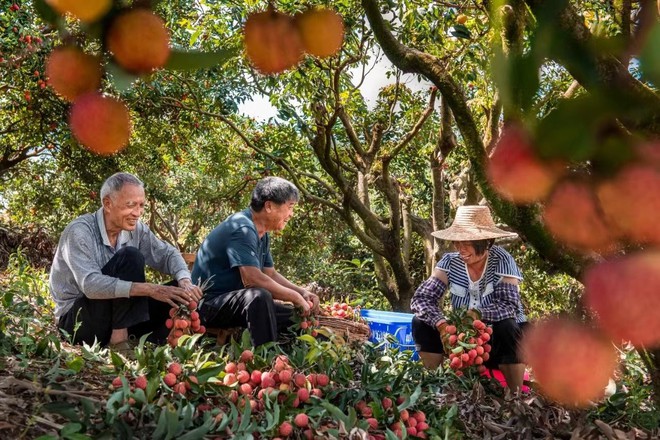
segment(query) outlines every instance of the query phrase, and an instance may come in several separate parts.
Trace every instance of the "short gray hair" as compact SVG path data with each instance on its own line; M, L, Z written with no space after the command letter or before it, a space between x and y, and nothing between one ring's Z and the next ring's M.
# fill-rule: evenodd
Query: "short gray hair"
M101 187L100 194L101 200L104 200L106 196L111 196L120 191L124 185L135 185L144 188L143 182L135 176L131 174L123 172L118 172L107 178Z
M251 202L250 206L255 212L259 212L263 209L265 202L270 201L280 205L291 201L298 202L299 198L299 191L294 184L285 179L279 177L271 176L258 181L252 193Z

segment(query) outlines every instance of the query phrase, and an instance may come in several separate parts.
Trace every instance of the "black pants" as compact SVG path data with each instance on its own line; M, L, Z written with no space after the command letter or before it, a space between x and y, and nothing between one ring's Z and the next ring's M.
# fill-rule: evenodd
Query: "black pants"
M491 349L489 360L484 364L490 368L496 368L501 364L516 364L521 362L518 356L518 345L525 327L528 323L518 323L513 319L507 319L500 321L491 323L493 331L490 341ZM416 345L417 351L433 353L444 353L444 348L438 330L434 327L427 324L414 316L412 322L412 332Z
M206 327L226 328L237 327L247 327L250 332L253 346L258 346L278 339L278 332L285 331L292 323L291 318L293 311L293 306L274 301L271 294L268 290L260 288L248 288L225 293L214 296L212 292L207 292L200 308L200 316Z
M96 339L103 347L109 343L112 330L117 329L127 328L130 335L138 338L150 332L149 341L160 344L165 342L169 330L165 326L165 321L169 316L169 304L154 300L149 297L136 297L109 299L93 299L83 296L76 300L71 309L60 318L58 324L59 328L66 331L69 335L73 335L73 343L78 344L86 343L92 345ZM102 269L102 274L126 281L139 282L145 282L145 265L144 258L137 248L128 246L119 250ZM80 322L79 328L75 330L76 322Z

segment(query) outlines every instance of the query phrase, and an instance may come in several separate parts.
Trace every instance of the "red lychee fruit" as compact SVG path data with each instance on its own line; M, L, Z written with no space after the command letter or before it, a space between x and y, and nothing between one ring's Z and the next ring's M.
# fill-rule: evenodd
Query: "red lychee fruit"
M129 72L137 74L145 74L164 66L169 58L170 50L169 44L170 40L168 31L163 20L156 14L147 8L136 8L120 14L111 23L106 36L106 45L119 65Z
M341 48L344 36L344 26L342 18L338 13L332 10L323 8L314 8L306 11L295 16L295 24L299 31L305 52L320 58L330 57L336 54Z
M241 354L239 360L242 362L250 362L253 360L254 356L253 352L250 350L244 350Z
M97 93L88 93L77 98L70 109L69 122L74 137L89 150L101 155L111 155L123 149L128 143L131 132L131 124L128 110L124 103L117 99Z
M660 345L660 251L656 249L639 252L596 264L587 270L584 277L585 292L583 297L586 305L596 312L601 327L617 344L623 341L628 341L637 346L655 347Z
M181 374L183 370L182 369L181 365L179 363L173 362L175 363L171 363L168 367L168 372L169 372L177 376Z
M135 387L141 389L146 389L147 385L147 380L145 376L138 376L135 380Z
M93 92L99 89L101 85L102 72L99 58L86 53L74 46L62 46L53 50L46 60L46 74L49 83L58 95L69 101L74 101L77 97L89 92Z
M303 56L303 47L300 35L291 16L270 9L263 12L250 14L244 26L244 38L247 57L258 71L264 74L272 74L282 72L298 64Z
M304 428L308 426L309 420L308 416L304 413L300 413L295 416L294 421L294 422L297 427Z
M164 383L168 386L171 387L175 385L177 380L175 375L172 373L167 373L163 378Z
M293 427L290 422L286 421L283 421L279 428L279 434L284 437L290 436L293 431Z
M604 216L598 205L596 196L589 183L581 180L565 180L556 186L546 203L543 215L545 224L552 234L564 243L579 251L611 252L616 249L616 242L615 235L604 220Z
M487 165L487 172L489 181L501 196L516 203L531 203L543 199L549 192L563 170L561 166L544 162L537 157L533 149L529 136L522 128L515 125L509 125L503 129L502 134L491 155Z
M587 405L593 400L601 398L605 388L616 367L617 357L611 342L602 337L600 333L577 322L562 318L551 318L537 324L524 334L521 344L521 354L532 369L542 391L550 398L566 405L579 407Z
M645 243L660 244L660 230L658 226L656 216L660 210L660 169L649 165L640 164L627 166L616 175L614 179L603 183L598 187L597 192L600 203L608 221L632 241L639 243Z

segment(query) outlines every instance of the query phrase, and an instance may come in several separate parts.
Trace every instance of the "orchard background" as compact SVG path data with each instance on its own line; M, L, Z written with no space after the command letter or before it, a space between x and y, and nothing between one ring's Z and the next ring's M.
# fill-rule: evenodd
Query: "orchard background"
M292 18L317 5L335 10L343 20L343 45L335 56L293 56L295 65L273 74L245 54L243 27L250 15L266 11L270 4L256 1L84 2L109 5L99 18L82 22L51 7L68 1L0 2L0 252L2 295L0 322L0 434L7 438L156 438L273 437L288 434L282 425L292 423L290 437L354 438L422 435L410 428L412 413L429 425L423 435L432 438L655 438L660 424L660 324L660 230L655 219L660 206L660 97L656 86L660 80L660 2L650 0L348 1L274 1L270 7ZM562 312L571 325L557 327L558 358L541 358L538 365L553 365L579 389L581 374L599 369L593 347L611 350L619 361L605 395L577 406L548 399L550 383L520 400L502 396L501 388L470 374L458 378L450 369L426 373L408 353L304 335L279 345L256 350L245 366L252 374L278 368L308 377L301 387L322 392L296 405L293 393L253 407L231 396L239 385L225 379L248 345L245 338L218 349L210 338L184 337L176 348L140 347L136 362L127 362L99 347L71 347L56 336L46 277L57 238L71 218L99 207L98 189L106 177L119 170L134 173L145 182L149 206L144 219L159 236L186 252L193 252L209 230L229 214L246 206L255 181L273 173L295 181L304 195L295 217L273 246L278 268L295 282L312 285L327 302L344 301L355 307L407 311L414 290L446 249L429 234L447 225L458 205L488 202L499 221L520 234L520 240L504 243L526 275L521 291L529 316L536 320ZM46 71L48 57L61 45L73 45L100 58L101 74L97 90L125 105L133 128L126 146L115 154L97 155L86 145L69 116L72 105L56 93ZM169 33L170 54L162 69L127 67L109 53L112 22L128 7L148 8L162 18ZM388 59L390 84L381 88L375 102L367 101L362 87L377 59ZM263 95L277 111L277 116L260 121L240 114L239 105ZM312 374L327 374L332 381L322 387L313 386ZM93 128L93 143L106 136L102 126ZM172 364L183 366L171 384Z

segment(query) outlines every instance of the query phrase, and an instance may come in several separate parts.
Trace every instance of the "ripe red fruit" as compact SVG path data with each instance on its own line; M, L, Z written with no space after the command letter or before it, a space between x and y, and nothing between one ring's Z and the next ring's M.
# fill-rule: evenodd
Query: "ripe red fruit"
M167 373L163 378L163 380L166 385L171 387L175 385L177 380L175 375L172 373Z
M285 384L289 384L291 382L292 378L292 374L290 370L282 370L279 374L279 378L281 382Z
M561 318L553 318L539 323L526 332L521 343L521 352L528 365L532 368L542 390L548 397L563 404L573 406L583 406L602 396L609 379L614 373L617 360L616 353L611 343L603 338L600 333L580 323Z
M303 56L303 47L300 35L291 17L285 14L270 9L263 12L250 14L244 26L244 37L247 56L256 69L263 74L272 74L282 72L298 64Z
M179 394L181 395L185 395L187 391L186 384L181 382L174 385L173 390L174 392Z
M198 321L200 320L200 316L198 312L197 311L193 311L190 313L190 317L191 321Z
M93 92L99 89L101 85L102 72L99 58L86 53L74 46L62 46L53 50L48 57L46 61L46 75L50 84L58 95L69 101L74 101L77 97L89 92Z
M299 388L297 392L298 399L302 402L305 402L309 400L310 396L310 395L309 391L305 388Z
M163 67L166 63L170 53L169 40L169 33L162 19L149 9L141 8L135 8L119 15L111 23L106 36L106 43L109 50L113 54L114 58L120 66L131 73L140 74L149 73L156 69Z
M98 154L105 155L111 155L121 150L127 145L131 132L131 125L129 113L124 103L115 98L102 95L98 93L88 93L77 98L70 109L69 122L74 137L87 148Z
M330 9L318 8L313 8L295 16L295 24L299 31L305 52L318 57L323 58L335 55L341 48L344 36L344 26L342 18L338 13Z
M445 331L450 335L455 335L457 330L456 326L454 325L448 325L445 327Z
M392 407L393 403L391 399L387 397L383 397L382 400L382 406L384 410L390 409Z
M138 376L135 380L135 387L141 389L146 389L147 385L147 380L145 376Z
M657 249L640 252L600 263L588 269L584 277L584 300L587 306L596 312L601 327L617 344L622 341L628 341L637 346L657 346L660 342L660 253Z
M294 384L299 387L303 387L306 385L307 381L305 375L301 373L295 373L293 377Z
M564 243L578 250L583 251L610 252L616 248L615 236L603 219L595 194L587 182L570 180L566 180L558 185L554 190L547 201L543 214L545 223L551 233Z
M293 431L293 427L290 422L286 421L283 421L279 428L279 434L285 437L289 436Z
M300 413L295 416L294 421L295 425L301 428L307 427L309 422L309 419L307 415L303 413Z
M171 329L173 326L173 320L171 319L167 319L165 323L165 325L167 329Z
M487 165L487 171L489 180L498 193L507 199L516 203L529 203L537 201L545 197L558 177L561 169L555 165L550 165L541 161L535 153L528 135L521 127L511 125L504 128L501 136L496 145Z
M233 384L238 382L237 375L233 373L230 373L226 374L223 380L223 383L228 386L233 385Z
M179 363L173 362L175 363L171 363L168 368L168 372L169 372L177 376L181 374L183 370L182 369L181 365Z
M244 362L250 362L253 360L254 356L253 352L250 350L244 350L241 354L239 360L239 361Z
M251 386L247 383L242 383L239 387L239 392L240 394L247 395L251 394L253 390Z
M246 370L242 370L238 372L236 376L238 380L239 383L247 383L250 379L251 375Z
M190 301L188 305L189 310L196 310L198 306L198 304L197 302L193 300L194 301ZM191 319L196 320L194 319L199 319L199 314L196 312L192 312L191 315Z
M206 327L203 325L202 324L197 332L197 333L202 334L206 333Z
M122 387L123 383L122 382L122 377L118 376L119 377L115 377L112 381L112 385L115 389L116 388Z
M317 383L319 387L323 387L328 385L329 383L329 377L325 374L321 373L317 375Z
M261 383L262 372L259 370L253 370L251 374L250 375L250 379L253 383L257 385Z
M660 244L660 229L657 224L656 216L660 209L660 171L655 167L649 165L639 164L627 166L613 179L600 185L597 192L600 203L608 221L632 241L639 243L645 243Z

